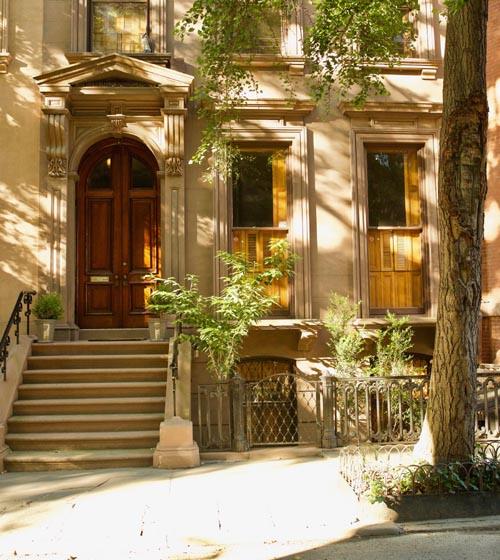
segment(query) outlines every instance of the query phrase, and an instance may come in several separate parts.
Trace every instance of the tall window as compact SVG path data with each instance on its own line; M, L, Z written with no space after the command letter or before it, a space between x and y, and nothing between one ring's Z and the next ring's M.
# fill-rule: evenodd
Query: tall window
M405 23L409 24L409 28L406 32L394 37L394 40L401 55L405 57L412 57L416 56L416 53L414 41L416 37L417 30L416 23L416 12L407 7L402 10L402 18Z
M419 147L373 146L367 150L368 207L368 242L370 313L385 313L387 309L412 313L423 312L422 249L422 219L417 152Z
M249 51L254 54L278 54L282 51L282 46L286 24L284 17L279 11L273 10L267 10L265 16L256 22L256 27L253 33L255 39L253 44Z
M269 255L268 246L270 240L288 238L288 205L286 167L286 150L281 150L261 149L263 150L244 151L233 169L232 188L232 251L243 253L251 261L256 263L257 267L262 269L265 257ZM276 299L278 304L272 313L278 315L288 315L290 311L289 304L289 283L287 279L281 279L270 286L270 292Z
M144 0L133 1L123 0L108 1L100 0L92 0L89 5L90 13L90 50L105 53L119 52L128 53L151 52L152 46L147 33L148 21L148 2Z

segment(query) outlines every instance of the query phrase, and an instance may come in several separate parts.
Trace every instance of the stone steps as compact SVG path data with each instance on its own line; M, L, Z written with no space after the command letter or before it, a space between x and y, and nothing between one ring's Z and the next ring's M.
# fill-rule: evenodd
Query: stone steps
M3 460L8 471L29 471L123 467L143 467L152 465L152 455L159 438L159 426L164 417L168 345L160 342L119 340L115 341L85 341L45 344L34 344L18 392L18 398L13 407L13 415L7 423L6 443L12 451Z
M24 400L34 399L38 400L45 399L91 398L118 397L136 397L161 396L165 394L165 390L166 382L120 382L112 383L108 382L104 383L72 383L20 384L18 391L19 399Z
M104 382L126 382L133 381L137 382L156 381L163 381L166 379L167 369L163 368L151 367L153 368L100 368L68 369L26 370L23 374L24 383L42 384L45 383L81 383Z
M20 451L9 454L5 460L8 472L16 472L62 470L72 470L118 468L148 467L152 466L153 449L112 449L110 450L84 450L62 451Z
M164 417L164 413L130 413L126 414L76 414L12 416L8 422L8 434L57 432L64 433L72 432L127 431L135 431L156 430Z
M81 398L26 400L19 400L14 403L13 410L16 415L32 414L37 415L62 414L88 414L139 413L164 412L165 397L127 397L125 398Z
M129 449L141 449L154 448L159 441L159 429L152 431L143 431L85 432L47 433L23 433L7 434L5 443L14 451L20 450L24 451L49 450L53 451L78 450Z

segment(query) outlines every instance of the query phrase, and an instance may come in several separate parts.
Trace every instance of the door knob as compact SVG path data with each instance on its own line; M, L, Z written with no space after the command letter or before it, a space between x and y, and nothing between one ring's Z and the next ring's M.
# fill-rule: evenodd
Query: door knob
M125 266L123 267L127 266L128 263L126 262L122 262L122 266Z

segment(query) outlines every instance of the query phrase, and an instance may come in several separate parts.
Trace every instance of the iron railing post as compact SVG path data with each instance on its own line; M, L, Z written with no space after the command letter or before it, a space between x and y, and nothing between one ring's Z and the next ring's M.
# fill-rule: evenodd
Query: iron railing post
M245 383L237 371L230 381L231 408L232 412L233 430L232 449L237 452L243 452L248 450L248 444L245 433L244 418L245 387Z
M337 441L334 420L334 416L336 412L334 409L334 398L335 378L329 374L325 374L321 378L323 409L323 424L322 447L328 449L337 447Z

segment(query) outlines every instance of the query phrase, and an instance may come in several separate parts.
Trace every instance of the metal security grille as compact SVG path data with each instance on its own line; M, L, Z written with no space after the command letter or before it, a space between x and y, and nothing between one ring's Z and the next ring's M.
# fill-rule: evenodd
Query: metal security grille
M211 449L224 450L231 449L232 443L232 425L230 395L230 386L229 382L220 382L216 383L199 385L194 401L196 409L195 421L193 426L197 443L202 450Z
M246 434L249 447L262 446L300 444L319 444L321 440L321 424L320 387L318 382L306 380L296 374L283 373L273 375L256 382L246 383L245 400Z

